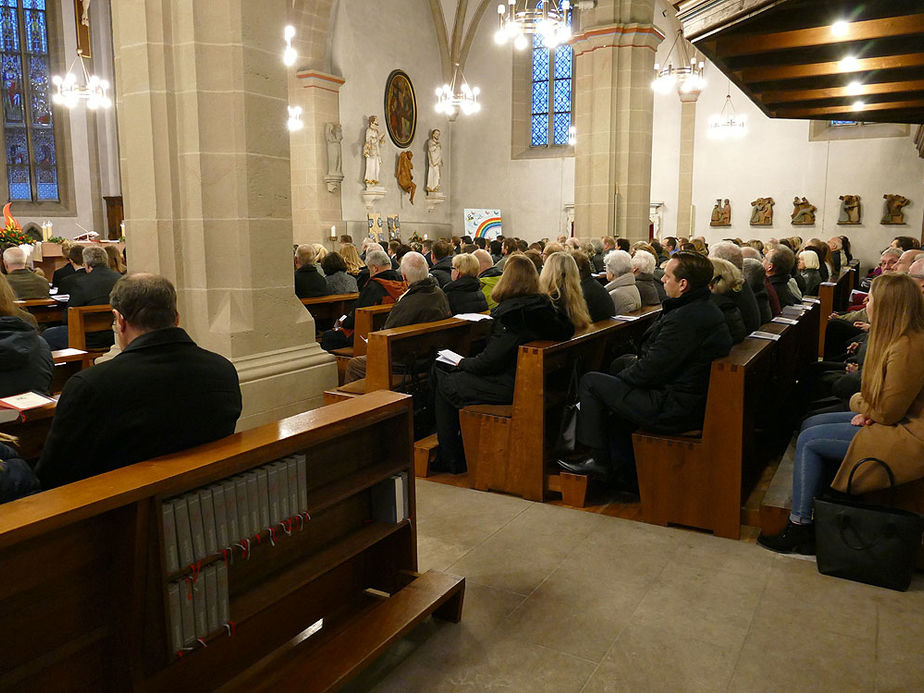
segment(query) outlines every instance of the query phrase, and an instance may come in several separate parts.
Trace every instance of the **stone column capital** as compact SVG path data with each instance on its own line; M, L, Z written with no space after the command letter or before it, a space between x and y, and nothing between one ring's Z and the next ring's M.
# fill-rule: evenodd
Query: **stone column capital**
M651 24L612 24L592 27L574 36L570 42L574 51L575 58L602 48L649 48L656 52L658 46L665 37L658 28Z
M681 103L696 103L701 92L683 92L678 90L678 95Z
M345 82L342 77L334 75L317 70L309 69L297 71L296 76L300 87L308 89L316 88L338 93Z

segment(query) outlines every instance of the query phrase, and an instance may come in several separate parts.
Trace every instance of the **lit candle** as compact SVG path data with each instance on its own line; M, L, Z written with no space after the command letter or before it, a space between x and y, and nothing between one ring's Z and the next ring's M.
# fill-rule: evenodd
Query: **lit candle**
M124 238L125 236L125 223L123 220L120 224L121 237Z
M424 240L428 240L429 238L428 233L425 233L424 238Z
M330 237L332 241L336 238L336 228L333 224L330 228Z

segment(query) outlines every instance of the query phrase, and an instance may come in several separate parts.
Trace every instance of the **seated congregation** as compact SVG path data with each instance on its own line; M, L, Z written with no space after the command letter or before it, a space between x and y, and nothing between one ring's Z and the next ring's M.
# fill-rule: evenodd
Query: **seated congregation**
M576 478L588 479L625 502L650 502L639 486L641 435L705 440L707 409L716 363L739 358L756 363L755 330L799 330L798 338L776 334L788 348L811 354L788 370L791 410L774 433L783 443L801 417L790 523L780 535L761 536L761 544L779 551L811 551L812 499L832 487L843 492L848 465L872 453L888 456L900 484L924 477L920 445L924 374L910 355L921 348L924 256L917 247L887 249L871 277L869 298L853 312L831 315L811 334L803 302L846 271L851 261L848 239L781 239L767 242L726 239L709 247L703 238L630 243L624 239L559 239L528 244L518 239L455 238L385 246L367 238L358 249L347 236L335 252L309 243L294 248L294 291L312 311L329 299L350 307L324 327L318 319L318 342L344 362L341 399L363 393L371 351L392 343L357 331L357 315L374 308L382 313L381 334L397 337L411 329L411 367L388 355L386 387L412 391L416 415L415 434L420 441L435 433L418 474L469 474L472 479L486 474L488 454L473 431L474 419L515 433L529 393L546 393L537 405L532 464L544 480L527 497L559 492ZM236 374L227 360L198 348L179 326L175 293L168 280L148 275L122 276L101 247L73 245L68 254L70 271L53 278L70 296L68 304L111 306L113 330L95 335L100 348L112 339L122 352L72 376L63 387L40 459L20 461L13 447L3 447L3 501L224 437L232 433L242 408ZM0 278L0 340L2 393L50 392L54 350L67 345L68 325L46 327L40 337L33 315L22 309L17 291L35 291L40 279L11 248L3 254L7 275ZM84 440L81 433L116 400L122 413L103 435ZM489 320L486 331L459 347L459 321L454 314ZM533 376L524 363L524 353L563 344ZM871 470L856 479L863 492L884 486L884 479ZM823 362L813 358L819 328L827 338ZM415 352L412 341L429 333L429 340ZM439 348L464 352L437 359ZM539 378L538 387L519 381L520 377ZM569 410L574 418L570 435L565 425ZM489 481L483 488L515 489ZM517 447L515 438L497 448Z

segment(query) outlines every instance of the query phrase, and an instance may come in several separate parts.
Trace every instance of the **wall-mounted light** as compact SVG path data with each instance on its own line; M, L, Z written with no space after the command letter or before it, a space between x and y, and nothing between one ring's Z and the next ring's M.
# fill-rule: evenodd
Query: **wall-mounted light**
M295 34L295 28L291 25L287 25L284 29L284 38L286 45L283 54L283 61L285 65L290 67L295 64L297 57L297 52L292 45L292 40Z
M290 106L288 108L288 114L287 127L290 132L301 130L303 127L303 123L301 119L302 109L300 106Z

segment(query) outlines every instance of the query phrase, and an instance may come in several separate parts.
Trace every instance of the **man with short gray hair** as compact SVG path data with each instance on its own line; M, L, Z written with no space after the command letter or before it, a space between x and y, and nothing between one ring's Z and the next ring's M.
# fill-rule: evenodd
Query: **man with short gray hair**
M368 246L365 259L365 263L369 273L369 278L362 288L352 311L337 322L334 328L323 333L321 337L321 345L324 350L331 351L352 346L353 342L354 318L356 309L370 306L394 303L404 292L407 286L397 271L392 270L391 258L375 243L376 247Z
M296 295L299 299L325 296L330 294L326 279L315 263L317 252L313 244L302 244L297 247L294 260L296 269L294 274L295 290Z
M2 259L7 272L6 278L18 300L48 299L49 294L49 284L44 278L26 268L26 254L21 248L14 246L3 251Z
M398 298L385 323L384 329L441 320L452 317L448 299L435 278L429 274L429 267L425 257L419 253L412 251L405 254L401 261L400 270L408 289ZM349 362L344 382L350 382L366 377L366 356L353 357Z
M67 308L108 304L110 293L121 275L108 267L108 255L99 244L83 247L82 257L86 270L86 276L71 285ZM112 330L105 330L86 333L86 348L93 350L108 349L115 343ZM47 329L42 335L52 350L65 349L68 345L68 329L66 325Z

